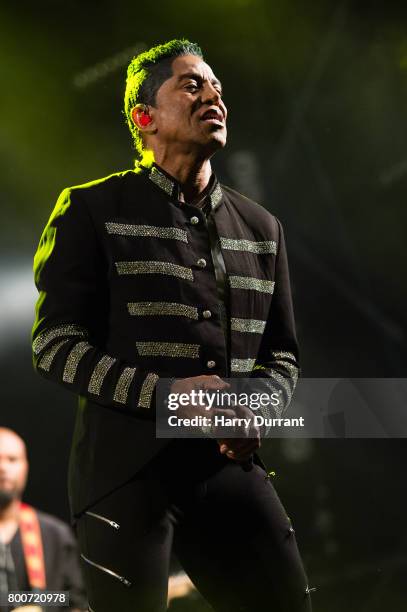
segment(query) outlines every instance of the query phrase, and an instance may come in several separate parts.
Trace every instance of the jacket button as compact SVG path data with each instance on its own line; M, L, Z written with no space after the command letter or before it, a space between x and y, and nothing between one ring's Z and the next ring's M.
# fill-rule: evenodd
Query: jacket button
M207 361L207 367L211 369L215 367L216 366L216 362L212 360L208 360L210 361Z
M206 319L210 318L212 314L210 310L204 310L203 313L202 312L204 318Z
M195 225L195 224L199 223L199 218L196 216L192 216L190 220L191 224Z
M204 258L200 258L199 260L198 258L197 265L202 268L206 267L206 260Z

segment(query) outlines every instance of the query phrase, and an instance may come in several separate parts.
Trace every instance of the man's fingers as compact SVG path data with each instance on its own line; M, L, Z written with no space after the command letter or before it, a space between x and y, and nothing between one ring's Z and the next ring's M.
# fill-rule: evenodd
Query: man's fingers
M233 460L238 461L245 461L251 458L252 455L255 450L255 449L250 450L252 451L247 451L243 453L234 453L233 451L229 451L226 453L227 457Z
M251 441L253 442L252 443L244 445L242 445L238 447L237 448L233 447L228 448L228 449L234 457L238 457L242 455L250 454L259 448L259 444L256 442Z
M199 376L177 379L173 384L172 388L174 393L191 393L191 391L197 391L201 390L206 391L227 390L231 385L227 382L217 375L201 375Z
M212 375L208 376L205 376L203 380L199 382L200 387L206 390L212 389L213 390L229 388L231 385L227 382L217 375Z
M240 440L232 439L228 440L222 439L224 440L218 440L219 445L221 454L226 454L229 458L239 460L244 460L249 458L253 452L255 452L260 446L260 441L256 439Z
M256 438L250 438L238 439L232 438L226 443L230 449L237 451L244 450L245 448L249 448L253 446L258 444L258 439Z

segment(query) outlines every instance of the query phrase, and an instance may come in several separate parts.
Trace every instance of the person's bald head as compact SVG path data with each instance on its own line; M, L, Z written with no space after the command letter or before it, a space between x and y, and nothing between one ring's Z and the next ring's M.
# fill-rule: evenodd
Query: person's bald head
M28 471L28 464L26 448L24 441L17 433L8 428L0 427L0 507L8 504L14 499L18 499L22 496L26 483Z

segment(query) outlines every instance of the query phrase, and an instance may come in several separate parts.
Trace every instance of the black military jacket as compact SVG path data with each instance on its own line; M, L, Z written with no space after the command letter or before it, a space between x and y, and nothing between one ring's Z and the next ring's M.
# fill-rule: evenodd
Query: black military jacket
M129 479L169 441L155 437L155 398L157 381L162 378L217 374L222 377L260 377L270 390L278 387L283 393L282 409L288 405L298 377L299 359L283 230L280 221L263 207L219 182L214 175L208 197L211 210L208 220L199 207L179 202L180 185L154 163L149 169L142 167L117 173L90 183L65 189L61 194L42 235L34 261L35 282L39 291L33 335L34 366L40 374L80 395L71 454L69 488L72 513L76 515L98 499ZM220 300L219 271L223 265L227 284L224 299ZM222 315L227 317L227 335L222 324Z

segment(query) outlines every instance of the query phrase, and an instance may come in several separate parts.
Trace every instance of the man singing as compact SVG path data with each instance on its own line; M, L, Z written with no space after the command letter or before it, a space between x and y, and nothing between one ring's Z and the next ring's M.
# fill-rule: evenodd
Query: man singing
M260 444L258 431L239 438L218 439L214 436L191 439L156 438L157 385L160 378L169 378L167 390L176 393L229 388L225 378L249 377L268 391L281 391L278 417L289 403L298 377L298 354L284 236L280 221L263 207L219 182L211 167L211 155L225 146L227 109L222 98L222 87L197 45L182 38L154 47L134 58L128 67L124 111L139 157L136 167L62 192L42 236L34 262L36 284L40 293L33 332L34 366L39 373L80 395L70 461L69 490L72 514L76 525L90 603L93 612L131 611L160 612L166 610L169 558L173 550L196 587L216 612L302 612L311 610L309 589L290 522L256 452ZM254 416L249 407L239 406L238 417Z

